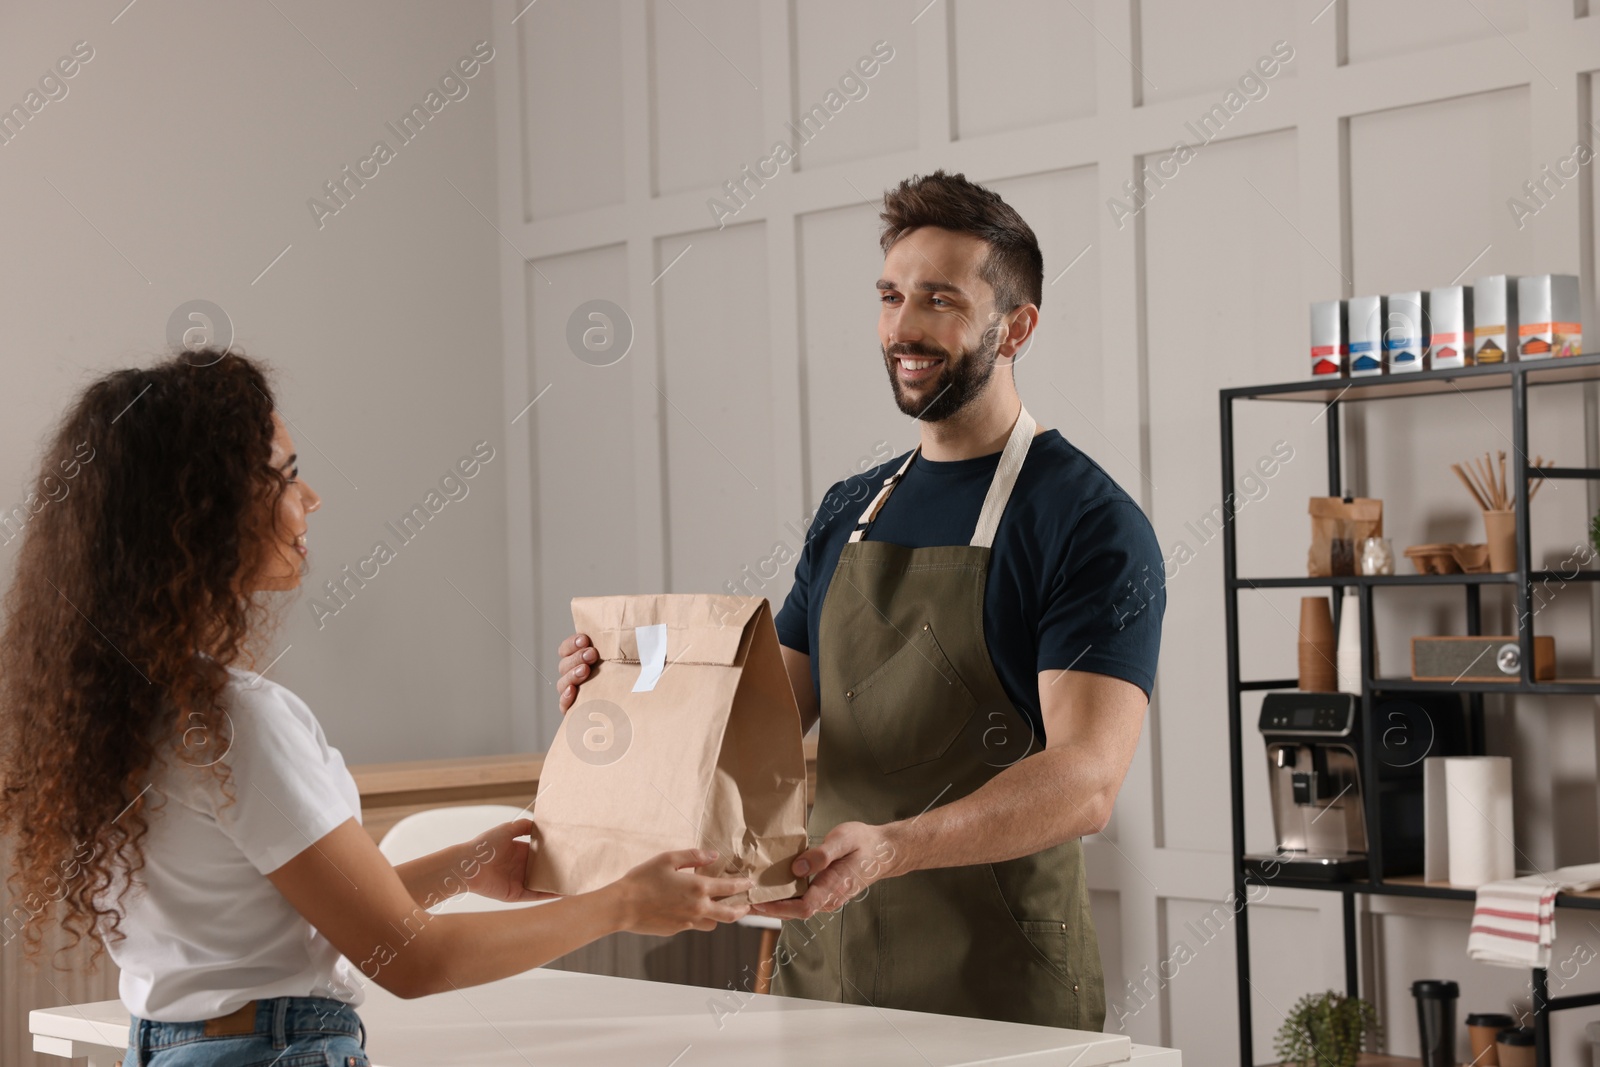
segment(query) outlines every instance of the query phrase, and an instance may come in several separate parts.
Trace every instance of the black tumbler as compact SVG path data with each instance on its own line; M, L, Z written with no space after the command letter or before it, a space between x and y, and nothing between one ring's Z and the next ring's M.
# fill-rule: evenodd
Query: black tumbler
M1455 1067L1456 1006L1459 990L1457 982L1445 980L1420 980L1413 983L1412 991L1417 1004L1421 1067Z

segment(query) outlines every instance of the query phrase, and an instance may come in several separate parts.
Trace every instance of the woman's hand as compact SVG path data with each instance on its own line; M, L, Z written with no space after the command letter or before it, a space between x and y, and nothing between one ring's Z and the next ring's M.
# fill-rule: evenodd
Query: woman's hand
M623 928L638 933L666 936L690 929L710 931L720 922L734 922L748 914L749 904L726 904L721 898L748 891L755 884L751 878L737 877L714 878L697 873L694 869L712 862L718 857L714 851L690 849L661 854L635 867L627 874L601 891L616 893L622 906Z
M501 824L459 847L462 853L459 867L466 887L472 893L494 900L512 903L548 899L556 895L527 889L524 883L531 846L527 838L533 827L533 820L525 818Z
M568 711L576 697L578 686L592 676L600 661L597 651L587 635L579 633L567 637L559 646L558 653L561 657L559 664L560 675L557 682L560 710L564 714Z

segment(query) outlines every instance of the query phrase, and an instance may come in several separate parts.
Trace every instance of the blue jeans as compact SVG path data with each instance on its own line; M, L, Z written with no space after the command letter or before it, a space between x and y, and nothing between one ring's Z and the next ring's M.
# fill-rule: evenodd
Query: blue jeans
M172 1023L130 1018L129 1045L122 1067L349 1067L370 1067L365 1050L366 1031L354 1008L338 1000L319 997L282 997L257 1001L253 1033L207 1036L205 1021Z

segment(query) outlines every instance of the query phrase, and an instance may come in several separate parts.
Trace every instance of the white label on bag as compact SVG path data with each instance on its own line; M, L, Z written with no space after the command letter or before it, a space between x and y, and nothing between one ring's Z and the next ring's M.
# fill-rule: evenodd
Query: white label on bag
M664 670L667 650L667 624L654 624L635 627L641 671L632 689L633 693L653 690Z

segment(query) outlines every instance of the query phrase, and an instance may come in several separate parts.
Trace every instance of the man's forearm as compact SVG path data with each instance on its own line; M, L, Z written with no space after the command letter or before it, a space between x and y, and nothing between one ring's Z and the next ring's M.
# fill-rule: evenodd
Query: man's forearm
M1049 749L1021 760L967 796L909 819L885 825L884 830L894 854L889 863L895 875L921 869L999 862L1026 855L1102 830L1109 817L1117 786L1095 770L1094 762L1064 748Z

